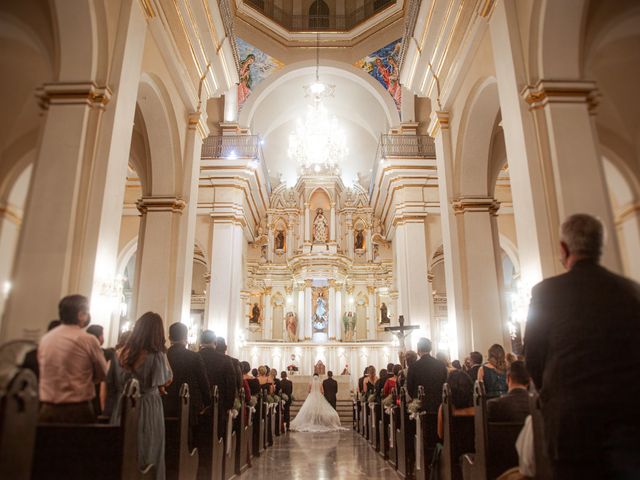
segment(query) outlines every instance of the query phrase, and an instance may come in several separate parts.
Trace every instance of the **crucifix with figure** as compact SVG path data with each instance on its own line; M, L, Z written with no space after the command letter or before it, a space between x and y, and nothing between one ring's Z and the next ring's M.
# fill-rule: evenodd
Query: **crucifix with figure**
M405 320L403 315L399 315L398 320L399 325L395 326L385 327L384 330L390 332L398 338L399 342L400 349L403 367L405 366L405 355L406 351L405 338L409 336L413 331L420 327L416 325L404 325Z

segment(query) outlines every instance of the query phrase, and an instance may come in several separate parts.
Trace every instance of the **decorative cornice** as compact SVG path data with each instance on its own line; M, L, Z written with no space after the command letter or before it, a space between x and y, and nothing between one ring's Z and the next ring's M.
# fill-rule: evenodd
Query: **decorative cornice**
M76 83L46 83L35 91L41 108L46 110L52 105L86 105L93 108L104 109L106 105L110 100L112 96L111 90L105 86L100 87L92 82L80 82Z
M489 213L492 215L496 215L500 207L500 202L490 197L462 197L452 202L453 209L455 214L476 213Z
M522 90L521 95L524 100L529 104L531 110L543 108L548 104L553 103L587 103L590 114L595 114L599 100L600 94L595 83L591 81L557 80L547 80L541 79L534 86L528 85Z
M149 196L147 197L141 197L136 203L136 205L141 214L154 213L160 212L181 213L187 203L179 197L167 196Z
M17 226L20 226L22 222L22 212L18 209L11 205L0 205L0 219L6 219Z
M306 288L310 288L312 287L313 281L312 279L305 279L304 282L304 287Z
M495 0L484 0L480 5L478 11L478 15L481 17L489 19L494 9L496 2Z
M631 203L625 206L625 207L615 214L615 224L620 225L632 217L638 215L640 216L640 201L635 203Z
M207 138L209 134L209 128L206 121L207 117L205 113L201 112L193 112L188 115L188 128L197 130L202 139Z
M432 114L430 125L428 126L429 134L431 137L435 138L441 130L448 130L450 123L450 113L447 111L434 111Z

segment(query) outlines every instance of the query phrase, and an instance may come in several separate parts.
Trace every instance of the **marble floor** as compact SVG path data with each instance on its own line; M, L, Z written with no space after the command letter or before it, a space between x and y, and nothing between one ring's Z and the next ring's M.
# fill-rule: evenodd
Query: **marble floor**
M399 478L393 469L389 467L367 443L353 430L339 432L313 433L291 432L283 436L277 437L275 443L261 457L253 459L253 466L240 476L241 479L307 480L376 479L395 480Z

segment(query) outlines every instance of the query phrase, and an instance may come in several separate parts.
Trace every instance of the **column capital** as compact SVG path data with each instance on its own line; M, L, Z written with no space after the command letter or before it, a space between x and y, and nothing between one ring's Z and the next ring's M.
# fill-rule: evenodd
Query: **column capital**
M434 111L431 115L431 119L430 123L428 127L429 135L435 138L441 130L448 130L450 122L450 113L447 111Z
M335 279L329 279L328 282L329 288L336 288L337 283Z
M263 290L264 295L271 295L272 291L272 287L270 286L266 287L264 287Z
M565 80L549 80L541 79L534 85L526 85L521 92L521 96L529 105L530 110L542 108L551 103L587 103L590 113L594 113L599 102L600 93L595 82L591 81Z
M112 96L111 90L105 86L99 86L92 82L67 82L65 83L46 83L36 90L36 96L41 107L46 110L52 105L86 105L93 108L104 109L106 105L110 100Z
M372 285L368 285L367 288L367 293L371 295L375 293L376 287Z
M136 205L141 214L160 212L181 213L187 203L180 197L166 196L142 196L136 203Z
M305 278L304 283L305 288L311 288L312 286L313 280L311 279L306 279Z
M460 198L452 202L453 209L455 214L476 213L489 213L496 216L500 206L500 202L491 197L460 197Z
M188 117L188 128L191 130L195 130L198 132L202 139L206 138L209 134L210 130L207 124L207 117L206 113L197 111L189 114Z

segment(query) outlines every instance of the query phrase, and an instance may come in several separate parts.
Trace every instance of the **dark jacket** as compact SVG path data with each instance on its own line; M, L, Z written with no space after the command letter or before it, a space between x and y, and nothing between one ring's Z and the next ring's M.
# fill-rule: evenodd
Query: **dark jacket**
M284 380L280 380L280 385L281 393L288 395L289 399L289 400L285 403L290 404L292 401L293 383L289 380L287 379L282 379Z
M569 272L545 280L533 288L525 339L525 357L527 367L540 393L550 458L557 460L570 460L593 459L595 455L601 455L605 445L617 444L619 448L637 448L637 439L640 434L640 411L637 406L640 395L640 382L635 380L640 370L640 285L605 269L594 262L583 260L576 263Z
M514 388L505 395L499 398L492 399L487 402L487 420L493 422L520 422L524 423L526 416L530 414L529 401L529 392L524 388Z
M167 350L167 356L173 375L173 380L170 386L166 388L167 395L163 397L164 413L166 417L178 417L179 395L182 384L187 383L189 387L191 417L192 421L196 419L198 413L211 404L211 400L209 382L207 378L203 361L201 357L198 353L191 351L181 344L174 344Z
M326 378L322 384L323 388L324 396L329 403L335 408L337 403L337 397L338 385L337 381L332 378Z
M409 395L414 399L418 397L418 386L423 385L425 392L425 409L429 412L436 413L442 400L442 390L447 377L447 369L444 363L427 354L425 354L408 369L406 385Z
M222 353L216 351L212 348L206 347L201 349L199 353L203 360L210 386L218 386L220 405L219 411L223 412L232 409L238 388L236 376L236 370L231 358Z

